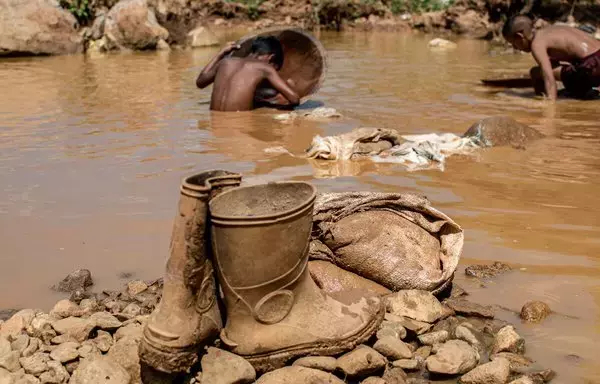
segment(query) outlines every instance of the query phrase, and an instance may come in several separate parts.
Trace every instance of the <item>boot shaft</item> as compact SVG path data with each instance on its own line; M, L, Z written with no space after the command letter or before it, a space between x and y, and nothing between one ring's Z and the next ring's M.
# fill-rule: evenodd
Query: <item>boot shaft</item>
M307 265L308 247L312 225L312 213L316 190L311 184L300 182L283 182L239 188L220 195L210 203L212 230L213 255L219 274L221 285L225 293L226 303L229 308L242 303L256 320L265 323L275 322L284 317L293 301L293 294L289 288L303 275Z

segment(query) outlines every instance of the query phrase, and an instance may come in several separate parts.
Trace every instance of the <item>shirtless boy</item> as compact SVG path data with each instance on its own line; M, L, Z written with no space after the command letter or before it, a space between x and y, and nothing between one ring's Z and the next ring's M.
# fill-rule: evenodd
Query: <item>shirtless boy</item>
M551 26L535 31L533 27L533 22L529 17L521 15L508 20L503 28L503 36L516 49L527 52L531 52L538 65L530 70L536 94L544 94L551 100L555 100L557 96L557 90L556 81L561 81L570 95L577 98L585 98L593 88L600 86L600 42L588 34L578 29L564 26Z
M286 106L291 107L299 104L299 96L291 87L292 82L286 82L279 76L278 71L283 63L283 50L279 41L273 37L258 37L253 42L250 53L246 58L227 57L229 53L240 48L237 44L228 44L216 57L212 59L199 75L195 84L200 88L205 88L214 82L210 106L211 110L220 111L245 111L253 109L261 104L277 107ZM275 91L267 96L263 93L263 99L255 99L256 90L269 84Z

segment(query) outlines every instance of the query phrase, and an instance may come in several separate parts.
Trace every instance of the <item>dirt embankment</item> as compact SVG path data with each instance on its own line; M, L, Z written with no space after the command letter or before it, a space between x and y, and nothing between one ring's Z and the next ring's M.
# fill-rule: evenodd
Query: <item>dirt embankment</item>
M471 38L490 39L499 37L501 26L508 16L526 12L540 19L540 23L568 20L595 25L600 24L600 0L303 0L205 0L60 0L61 9L52 0L33 0L24 8L21 0L7 0L0 4L0 22L3 14L8 27L0 38L0 56L60 54L82 52L103 52L123 50L169 49L174 46L187 46L198 47L219 44L211 30L241 27L259 29L275 26L296 26L308 29L322 28L326 29L397 30L419 29L427 33L464 35Z

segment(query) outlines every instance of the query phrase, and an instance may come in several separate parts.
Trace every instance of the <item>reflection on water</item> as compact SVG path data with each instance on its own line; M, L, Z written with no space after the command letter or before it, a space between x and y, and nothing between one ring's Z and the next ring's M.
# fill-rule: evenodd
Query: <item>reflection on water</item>
M271 110L226 115L208 112L209 91L195 90L194 77L217 49L119 55L89 59L81 56L3 60L0 64L4 92L0 93L0 241L3 245L0 275L0 307L49 306L57 297L46 288L75 268L90 268L99 288L119 287L119 272L131 272L141 278L154 278L162 273L181 176L197 170L223 168L244 173L250 183L287 179L310 180L322 191L368 190L423 193L464 227L467 239L462 264L499 260L512 264L517 270L483 287L464 278L461 267L457 276L481 303L495 303L516 312L526 300L546 300L556 313L541 325L518 325L528 342L528 353L545 366L559 370L558 383L592 383L600 381L595 345L600 342L600 209L595 198L600 192L600 171L598 101L583 102L562 100L552 107L524 92L497 92L480 87L477 80L505 72L524 74L532 63L531 57L489 55L486 42L461 41L456 51L432 52L426 48L427 39L408 34L351 33L320 36L331 56L328 78L314 101L339 110L347 117L332 122L296 121L287 125L273 120ZM436 132L462 133L478 118L506 113L550 136L524 150L498 148L480 151L476 156L450 157L444 171L407 172L401 165L367 162L325 165L265 149L282 146L294 154L302 154L314 135L333 135L362 125L396 129L408 134ZM514 312L504 310L501 317L520 324Z

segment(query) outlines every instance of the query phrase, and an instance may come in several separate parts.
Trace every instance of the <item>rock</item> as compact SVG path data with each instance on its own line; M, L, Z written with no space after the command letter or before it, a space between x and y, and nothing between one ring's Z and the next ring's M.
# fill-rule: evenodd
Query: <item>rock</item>
M11 351L10 348L10 344L8 344L9 350L8 352L0 353L0 368L4 369L11 372L17 372L21 367L19 360L20 354L18 351Z
M387 384L385 380L379 377L369 377L361 381L361 384Z
M50 0L6 0L0 3L0 56L7 55L40 55L67 54L81 52L83 47L81 38L77 32L77 21L74 16L67 11L59 7L58 2Z
M89 337L90 333L94 328L96 324L92 319L86 319L74 317L69 317L64 319L53 322L52 326L56 332L62 335L66 334L71 337L75 340L79 342L83 342Z
M337 366L337 361L334 357L324 356L308 356L297 359L291 366L299 366L316 369L328 372L332 372L336 370Z
M402 290L386 297L386 309L394 315L407 317L422 322L432 323L441 318L444 314L444 310L441 304L434 295L427 291L415 290Z
M124 337L117 341L110 349L107 356L119 363L122 367L126 369L134 383L141 382L141 375L140 371L141 369L138 348L140 342L133 337L130 336ZM207 374L204 372L203 377Z
M51 342L53 345L57 345L69 342L74 342L76 341L74 338L67 334L63 334L55 337L51 340Z
M42 373L39 377L42 384L65 384L69 381L70 375L60 362L54 361L48 361L48 371Z
M56 303L52 310L49 312L50 316L55 318L60 319L73 316L74 317L82 316L83 312L79 306L75 303L67 299L65 299Z
M542 384L550 382L556 375L556 372L550 369L540 371L527 374L527 378L528 377L536 384Z
M460 324L460 320L456 317L455 316L451 316L449 317L444 319L437 322L434 326L432 330L433 331L440 331L444 330L448 332L450 336L454 333L456 327Z
M392 365L394 367L400 368L404 370L416 370L420 369L420 364L418 363L420 362L415 359L400 359L393 362Z
M501 352L505 352L522 353L524 350L524 339L517 333L512 325L508 325L499 330L495 337L491 352L492 355Z
M85 315L90 315L95 312L96 312L98 308L98 304L97 300L93 299L82 299L79 304L79 306L84 316Z
M17 312L9 319L5 321L0 329L0 338L6 338L10 336L17 336L30 325L35 316L37 311L30 309L26 309Z
M381 339L381 338L390 336L398 339L402 339L406 338L407 334L406 330L400 323L384 320L380 326L380 327L376 334L377 339Z
M505 384L508 380L510 372L508 360L499 358L491 362L478 366L461 377L459 382L462 384Z
M430 41L429 40L428 46L431 48L448 50L457 48L457 44L448 40L440 38L435 38Z
M132 297L134 297L148 289L148 286L144 281L140 280L134 280L127 283L127 293Z
M56 333L52 326L52 320L49 315L41 313L35 315L29 326L27 328L27 332L29 336L41 339L41 341L48 343L53 338L56 336Z
M73 361L65 364L65 368L69 374L71 374L76 370L80 363L80 362L78 359L77 361Z
M451 298L457 298L461 297L468 296L468 292L466 291L456 283L452 283L450 295Z
M535 384L531 378L526 376L523 376L519 378L510 382L509 384Z
M467 9L466 11L454 12L448 9L446 18L447 18L450 29L455 33L468 36L472 38L481 39L491 39L493 36L493 32L486 13L481 13L473 9Z
M475 316L487 318L494 318L495 316L494 311L491 307L473 303L464 299L458 298L451 298L444 301L444 304L449 307L457 313L466 316Z
M19 360L26 373L31 374L35 376L39 375L48 369L48 364L47 364L50 359L49 354L40 352L36 352L36 353L29 357L23 357Z
M350 377L363 377L375 372L385 367L387 363L385 357L375 350L365 345L359 345L356 349L341 356L337 359L338 368L345 374Z
M40 339L36 338L30 338L29 344L27 348L26 349L22 351L21 356L23 357L27 357L31 356L36 352L37 352L41 345L42 345L42 341Z
M142 326L137 323L131 323L127 325L120 328L115 332L114 336L114 340L118 342L121 338L128 337L132 337L139 341L142 336Z
M40 384L41 382L39 379L32 375L28 374L24 374L18 378L15 378L14 384Z
M540 322L546 318L551 312L550 307L546 303L539 301L530 301L525 304L522 308L520 313L520 317L527 322L536 323Z
M200 26L190 31L187 35L188 43L192 48L196 48L214 46L219 45L219 42L217 38L210 30L202 26Z
M454 332L456 339L463 340L470 344L472 346L478 349L481 347L481 343L478 338L474 333L472 329L465 324L469 323L464 323L458 326L457 326Z
M69 384L128 384L131 382L131 378L128 372L121 366L111 359L103 356L99 356L89 360L87 359L82 360L76 370L74 371Z
M111 314L107 312L96 312L89 317L89 321L102 330L111 331L118 329L123 324L116 317Z
M443 343L447 341L449 337L449 335L447 331L443 330L441 331L434 332L423 334L419 336L418 335L418 340L424 345L429 345L429 346L433 345L437 343Z
M524 372L533 362L532 360L522 355L508 352L503 352L496 354L489 357L493 361L499 358L508 360L510 365L510 370L514 372Z
M30 341L30 337L26 334L22 334L15 337L10 345L11 349L15 351L19 352L19 356L29 345ZM2 355L2 339L0 339L0 355Z
M241 357L226 351L217 348L209 347L207 353L202 358L201 362L202 370L202 383L204 384L253 383L256 379L256 372L250 363Z
M89 38L91 40L96 40L101 39L104 33L104 26L106 18L106 13L102 13L96 12L96 17L90 29Z
M96 344L91 340L85 340L77 350L78 356L85 359L89 358L94 355L100 355L102 354L100 350Z
M401 325L406 329L411 331L417 334L417 335L425 333L433 326L431 324L411 319L401 316L397 316L392 314L386 313L385 315L385 319L390 321L399 323Z
M426 360L426 364L427 368L430 372L453 375L466 373L472 369L478 364L480 356L479 356L478 352L465 342L461 340L450 340L440 346L439 347L435 355L429 356Z
M50 357L54 360L59 362L64 363L75 360L79 357L79 353L77 350L80 346L80 344L76 342L66 342L58 346L50 353Z
M0 384L13 384L14 381L13 380L10 372L2 368L0 368Z
M423 347L419 347L414 353L413 356L415 359L419 359L424 360L428 357L430 356L432 350L432 346L421 346Z
M280 383L293 384L319 383L336 384L343 384L344 382L332 374L318 370L299 366L289 366L269 372L261 376L256 382L256 384L282 384ZM204 384L204 376L202 382Z
M140 50L155 49L159 40L166 40L169 36L168 31L158 24L154 12L149 8L146 0L120 0L107 14L104 26L104 35L111 48Z
M504 263L499 262L495 262L490 265L472 265L465 268L465 274L468 276L480 278L492 278L502 273L512 270L510 266ZM479 129L476 124L467 131L463 136L467 137L470 136L475 136L481 133L477 130ZM493 145L491 142L489 146Z
M140 315L142 311L140 306L134 303L130 303L125 307L121 313L123 315L128 318L134 318Z
M81 290L85 291L86 288L93 285L93 282L90 271L86 269L78 269L67 276L53 288L58 291L63 292L71 293L76 291Z
M160 39L157 44L156 46L156 50L163 51L170 51L171 49L170 45L164 40L162 39Z
M0 338L0 356L10 353L12 350L12 346L8 339L4 338Z
M373 348L378 352L392 360L404 359L408 359L412 357L412 353L408 346L404 342L397 338L390 336L379 339L374 345Z
M382 376L386 384L406 384L406 380L407 376L403 369L395 367L387 368Z
M97 337L92 340L96 345L101 352L108 352L110 348L113 344L113 339L111 335L107 332L103 331L98 331Z
M517 148L523 148L527 143L544 137L540 132L526 125L519 123L511 117L505 116L496 116L483 119L471 126L462 137L474 137L478 139L479 145L484 146L511 146ZM492 276L510 269L506 264L496 262L491 267ZM464 272L469 275L467 271L469 267Z

